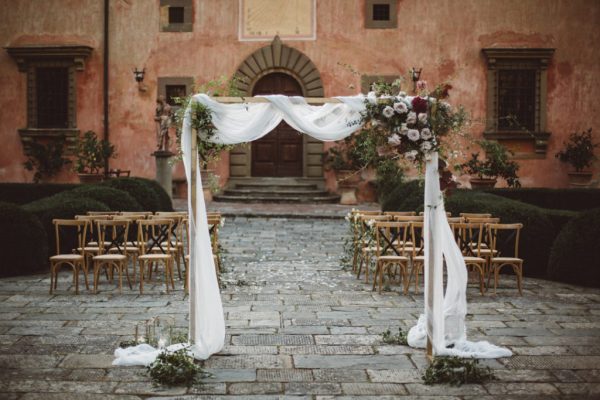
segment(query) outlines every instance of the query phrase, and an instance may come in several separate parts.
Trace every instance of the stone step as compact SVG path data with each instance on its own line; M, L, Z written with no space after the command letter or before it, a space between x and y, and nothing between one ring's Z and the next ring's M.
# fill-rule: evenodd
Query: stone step
M242 189L237 185L234 189L225 189L224 194L229 195L259 196L269 195L278 196L317 196L330 195L326 190L312 189L289 188L283 189L272 187L266 187L246 189Z
M336 195L308 196L302 196L264 195L256 195L250 196L221 194L223 195L214 195L214 201L225 202L256 203L335 203L339 202L340 196Z
M318 188L317 184L307 183L280 183L274 184L266 182L256 182L254 183L239 183L235 184L235 189L248 190L259 190L263 189L268 190L317 190Z

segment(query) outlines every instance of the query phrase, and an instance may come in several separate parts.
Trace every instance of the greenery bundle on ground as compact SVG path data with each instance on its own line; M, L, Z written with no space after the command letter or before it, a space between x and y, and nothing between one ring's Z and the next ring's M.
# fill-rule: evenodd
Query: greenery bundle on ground
M31 213L16 205L4 202L0 202L0 253L2 258L0 264L0 277L28 274L37 272L48 267L48 242L45 230L37 217Z
M479 366L479 360L475 359L464 359L456 357L436 357L426 370L422 378L425 384L429 385L438 384L448 384L452 386L459 386L463 384L484 383L495 378L492 371L489 366L483 367Z
M600 207L584 213L568 222L555 239L551 249L548 270L548 274L550 279L587 286L600 287Z
M0 183L0 201L12 203L20 205L26 204L62 192L80 187L82 185L76 184L34 183Z
M154 189L147 184L140 181L134 178L118 178L116 179L111 179L104 182L101 185L114 188L128 192L142 207L142 211L162 211L159 197L156 193Z
M388 329L382 333L382 341L387 344L408 345L407 340L407 332L404 332L400 326L397 334L393 334L390 329Z
M190 386L199 382L200 379L206 375L201 367L195 363L194 359L188 352L188 348L183 348L173 352L165 350L159 353L155 361L147 367L147 371L151 378L153 383L157 385L164 385L168 386L183 385Z

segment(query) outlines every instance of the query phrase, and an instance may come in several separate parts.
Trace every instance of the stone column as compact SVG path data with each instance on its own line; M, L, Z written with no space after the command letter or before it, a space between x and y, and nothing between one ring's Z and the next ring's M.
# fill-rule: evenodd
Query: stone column
M156 180L163 188L169 195L172 199L172 166L169 161L174 154L173 152L161 150L158 150L151 154L156 158Z

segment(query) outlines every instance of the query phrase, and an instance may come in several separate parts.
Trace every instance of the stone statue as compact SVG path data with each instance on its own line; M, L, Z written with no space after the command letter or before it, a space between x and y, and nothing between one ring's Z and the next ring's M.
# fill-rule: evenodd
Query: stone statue
M159 95L156 102L157 103L155 115L155 119L157 126L157 151L169 151L169 129L172 123L172 108L167 102L163 95Z

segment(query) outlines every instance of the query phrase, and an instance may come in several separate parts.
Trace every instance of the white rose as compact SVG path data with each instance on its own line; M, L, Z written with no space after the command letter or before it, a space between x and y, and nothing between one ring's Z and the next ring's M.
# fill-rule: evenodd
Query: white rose
M374 119L374 120L371 121L371 125L372 127L376 127L380 124L379 123L378 121Z
M403 98L407 96L406 92L402 91L401 90L398 94L398 96Z
M382 112L383 116L387 118L391 118L394 114L394 110L392 107L388 106L386 106L383 110Z
M407 117L406 122L408 124L415 124L417 119L417 116L415 112L409 112Z
M407 137L412 141L416 141L419 140L420 136L420 134L418 130L414 129L409 129L407 133Z
M415 161L418 153L416 150L413 150L406 152L404 155L405 158L410 161Z
M377 97L375 93L376 92L369 92L367 95L367 100L372 104L377 104Z
M392 134L388 139L388 143L392 145L397 146L401 144L401 139L399 135L395 134Z
M423 140L427 140L431 139L433 135L432 135L431 131L427 128L425 128L421 130L421 137Z
M428 118L426 113L419 113L418 115L418 119L420 123L425 124L427 124Z
M398 103L394 103L394 110L399 114L404 114L408 112L408 108L404 102L396 102Z
M429 152L427 151L431 150L432 146L431 142L427 141L421 143L421 150L424 152Z
M442 108L444 108L447 112L451 112L452 108L450 104L446 102L442 101L441 104Z

